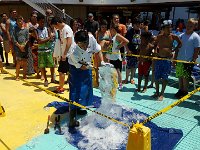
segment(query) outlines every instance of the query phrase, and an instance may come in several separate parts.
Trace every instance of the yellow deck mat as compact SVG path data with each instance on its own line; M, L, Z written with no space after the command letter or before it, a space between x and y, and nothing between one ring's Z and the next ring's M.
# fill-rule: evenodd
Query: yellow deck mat
M6 117L0 117L0 150L16 149L18 147L26 143L34 137L43 134L44 130L46 126L48 115L51 115L55 109L52 108L48 110L43 109L44 106L53 101L63 101L51 96L42 91L35 88L26 84L21 81L16 81L14 78L7 74L0 74L0 102L5 109L6 113ZM40 79L35 79L33 75L27 80L40 86L44 88L43 83ZM50 83L48 89L53 90L58 85ZM15 68L11 69L6 69L13 74L15 74ZM69 96L67 91L61 96L68 98ZM50 75L48 68L47 70L47 75ZM57 75L57 81L59 78ZM50 81L50 77L48 77L49 81ZM64 88L68 88L67 86Z

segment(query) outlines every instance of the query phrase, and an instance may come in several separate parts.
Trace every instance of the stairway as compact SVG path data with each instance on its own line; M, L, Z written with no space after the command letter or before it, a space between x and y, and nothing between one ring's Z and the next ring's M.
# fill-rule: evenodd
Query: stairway
M60 17L65 18L65 22L68 24L69 24L71 19L72 19L72 17L66 14L65 11L66 10L62 10L57 7L53 4L51 3L47 0L21 0L39 12L45 16L47 15L45 13L46 9L51 9L54 15Z

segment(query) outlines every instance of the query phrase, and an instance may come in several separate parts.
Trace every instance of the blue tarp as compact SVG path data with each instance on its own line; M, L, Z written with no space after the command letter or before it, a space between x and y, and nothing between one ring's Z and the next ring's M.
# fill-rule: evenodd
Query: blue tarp
M159 127L155 124L151 122L148 122L148 123L144 125L148 127L151 129L152 150L172 150L174 147L183 136L183 134L182 130L178 129L170 128L163 128ZM53 102L46 105L49 107L53 107L57 108L57 114L60 113L67 112L68 110L68 104L64 102ZM139 111L135 109L132 110L134 111L129 111L125 109L123 109L123 114L122 118L128 118L128 122L131 123L132 121L135 122L137 121L130 117L125 117L127 116L131 116L132 114L145 115L147 118L149 115ZM71 135L73 140L71 141L70 142L70 143L78 148L78 144L84 137L78 130L76 133ZM97 108L99 107L101 102L100 97L94 96L95 101L95 107ZM126 150L126 143L124 143L117 149L122 150ZM122 121L123 123L123 120L119 120ZM126 130L128 129L123 129Z

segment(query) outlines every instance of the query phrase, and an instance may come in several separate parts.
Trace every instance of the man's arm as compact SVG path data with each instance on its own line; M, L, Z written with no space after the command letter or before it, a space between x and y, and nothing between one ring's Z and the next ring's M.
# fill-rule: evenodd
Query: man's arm
M9 32L10 26L10 20L8 20L7 19L6 24L5 28L6 26L6 31L8 38L8 39L11 43L12 38L11 40L10 30Z
M193 60L191 61L195 62L198 57L199 51L200 51L200 47L198 47L194 49Z
M183 47L182 46L182 42L178 36L174 35L173 34L173 39L177 41L178 45L176 46L174 50L175 52L174 59L177 59L178 54L179 50L179 48Z
M3 39L1 35L0 36L0 42L4 42L3 41ZM0 44L1 44L2 43L0 43Z
M6 29L7 28L3 26L1 22L0 26L1 30L5 33L7 32Z
M66 59L66 56L72 44L72 37L67 37L66 40L66 46L65 50L63 54L63 55Z

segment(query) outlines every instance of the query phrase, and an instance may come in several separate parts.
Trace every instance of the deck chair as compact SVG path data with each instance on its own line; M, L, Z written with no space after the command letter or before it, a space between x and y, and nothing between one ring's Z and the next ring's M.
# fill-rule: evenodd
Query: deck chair
M199 82L200 84L200 66L195 65L193 68L192 74L191 77L193 81L194 90L195 88L196 90L196 86Z

